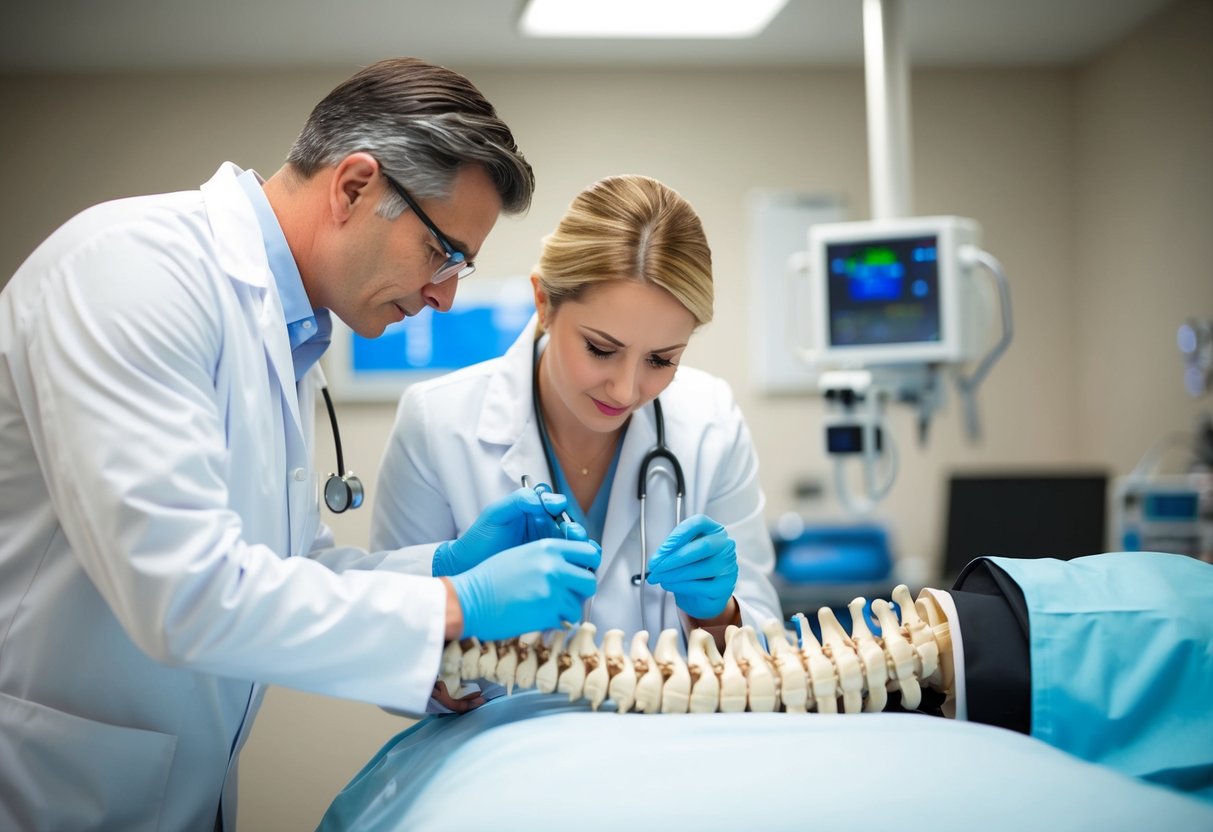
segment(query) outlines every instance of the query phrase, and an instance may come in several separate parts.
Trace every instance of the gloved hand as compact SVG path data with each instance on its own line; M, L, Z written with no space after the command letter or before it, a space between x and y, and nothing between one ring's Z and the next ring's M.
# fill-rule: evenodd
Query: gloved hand
M575 521L570 521L558 527L559 531L559 535L567 540L582 541L589 541L588 533L584 527Z
M508 549L463 572L448 577L460 602L463 615L463 638L474 636L482 640L509 638L528 632L553 628L564 622L580 621L583 601L596 591L597 579L591 570L598 568L601 558L601 549L596 543L558 539L543 539Z
M535 540L562 536L553 515L559 515L567 506L567 497L550 491L540 495L532 488L521 488L487 507L458 540L441 543L435 551L433 562L433 576L438 577L454 575L470 569L498 552Z
M696 619L711 619L721 614L727 606L737 582L738 572L736 545L723 526L704 515L694 515L679 524L661 545L649 563L648 583L657 585L674 594L678 607Z

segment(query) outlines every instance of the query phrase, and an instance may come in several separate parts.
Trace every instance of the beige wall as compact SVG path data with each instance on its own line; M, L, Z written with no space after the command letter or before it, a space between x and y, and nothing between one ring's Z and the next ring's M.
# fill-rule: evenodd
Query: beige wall
M985 229L985 246L1003 261L1012 283L1018 338L982 392L985 442L972 448L963 439L955 400L934 424L927 449L914 448L909 413L893 412L890 421L904 450L901 478L879 515L890 523L901 554L933 564L939 553L945 476L953 468L1098 464L1123 473L1157 436L1189 425L1198 408L1183 396L1173 330L1186 314L1213 315L1213 67L1201 32L1209 32L1209 2L1180 2L1124 43L1077 70L920 70L912 79L915 210L977 217ZM700 210L713 245L718 283L717 320L698 335L687 360L731 381L755 434L771 516L796 506L790 489L797 478L829 479L821 445L819 401L805 397L764 398L747 382L746 194L754 187L782 187L841 196L857 219L867 214L868 192L862 75L858 70L559 72L466 68L512 125L538 173L539 189L529 216L501 221L480 258L485 274L526 274L538 253L538 242L579 188L601 175L633 171L662 178L683 192ZM7 125L0 138L0 174L9 191L0 246L0 275L8 275L39 240L75 210L107 197L196 186L225 158L271 173L313 102L350 71L341 70L164 76L0 77L0 109ZM372 707L272 689L243 760L241 822L248 829L299 829L315 823L330 798L403 722ZM340 415L352 465L371 486L393 411L390 406L346 405ZM335 519L339 541L366 543L369 511ZM331 440L320 431L320 460L331 459ZM829 502L804 507L815 514L837 514Z
M1193 401L1184 392L1174 330L1187 316L1213 317L1213 48L1213 2L1189 0L1169 8L1119 48L1106 52L1077 76L1075 177L1078 183L1073 238L1077 268L1072 287L1079 311L1075 336L1075 409L1081 453L1126 472L1153 441L1171 431L1191 431L1198 413L1211 413L1210 400ZM1168 458L1173 465L1183 459L1177 455Z

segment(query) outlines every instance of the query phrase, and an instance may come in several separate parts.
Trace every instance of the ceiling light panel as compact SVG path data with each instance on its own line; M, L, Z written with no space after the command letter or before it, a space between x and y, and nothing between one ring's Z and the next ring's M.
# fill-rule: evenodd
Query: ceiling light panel
M518 23L523 34L532 37L561 38L745 38L761 33L788 0L529 0Z

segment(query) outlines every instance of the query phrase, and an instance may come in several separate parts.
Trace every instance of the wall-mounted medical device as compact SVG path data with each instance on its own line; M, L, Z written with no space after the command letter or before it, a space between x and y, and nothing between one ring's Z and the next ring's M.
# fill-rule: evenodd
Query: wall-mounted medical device
M812 347L820 364L843 369L890 365L967 362L979 356L982 346L979 289L967 276L969 266L962 256L966 249L978 250L981 230L974 221L952 215L813 225L809 228L810 292L813 303Z
M898 448L892 436L884 427L884 408L890 401L917 408L919 441L925 443L932 415L943 405L946 377L952 377L964 407L969 437L980 436L975 391L1013 338L1009 289L1000 263L981 247L981 228L975 221L953 215L818 224L809 228L807 253L797 260L798 270L807 275L807 313L792 315L807 332L792 349L817 374L818 386L827 403L826 452L835 457L835 488L840 502L854 513L865 513L888 494L898 470ZM843 469L848 458L863 462L864 495L853 494ZM1001 336L995 336L998 316L1001 320Z

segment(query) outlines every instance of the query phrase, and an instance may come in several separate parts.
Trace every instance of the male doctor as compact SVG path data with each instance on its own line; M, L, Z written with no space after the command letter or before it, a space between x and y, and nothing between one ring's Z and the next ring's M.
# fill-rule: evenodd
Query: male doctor
M595 545L552 538L551 506L523 490L495 505L444 554L442 578L434 578L432 545L383 554L332 546L332 534L320 524L312 433L318 358L328 344L332 313L366 338L427 306L445 312L500 213L523 212L530 203L534 175L491 105L466 78L419 60L399 59L375 63L336 88L313 111L283 168L266 181L227 162L197 191L119 200L87 210L50 235L0 292L0 829L210 829L235 826L236 761L267 682L419 713L430 698L444 640L466 635L501 637L577 619L583 599L594 592Z

